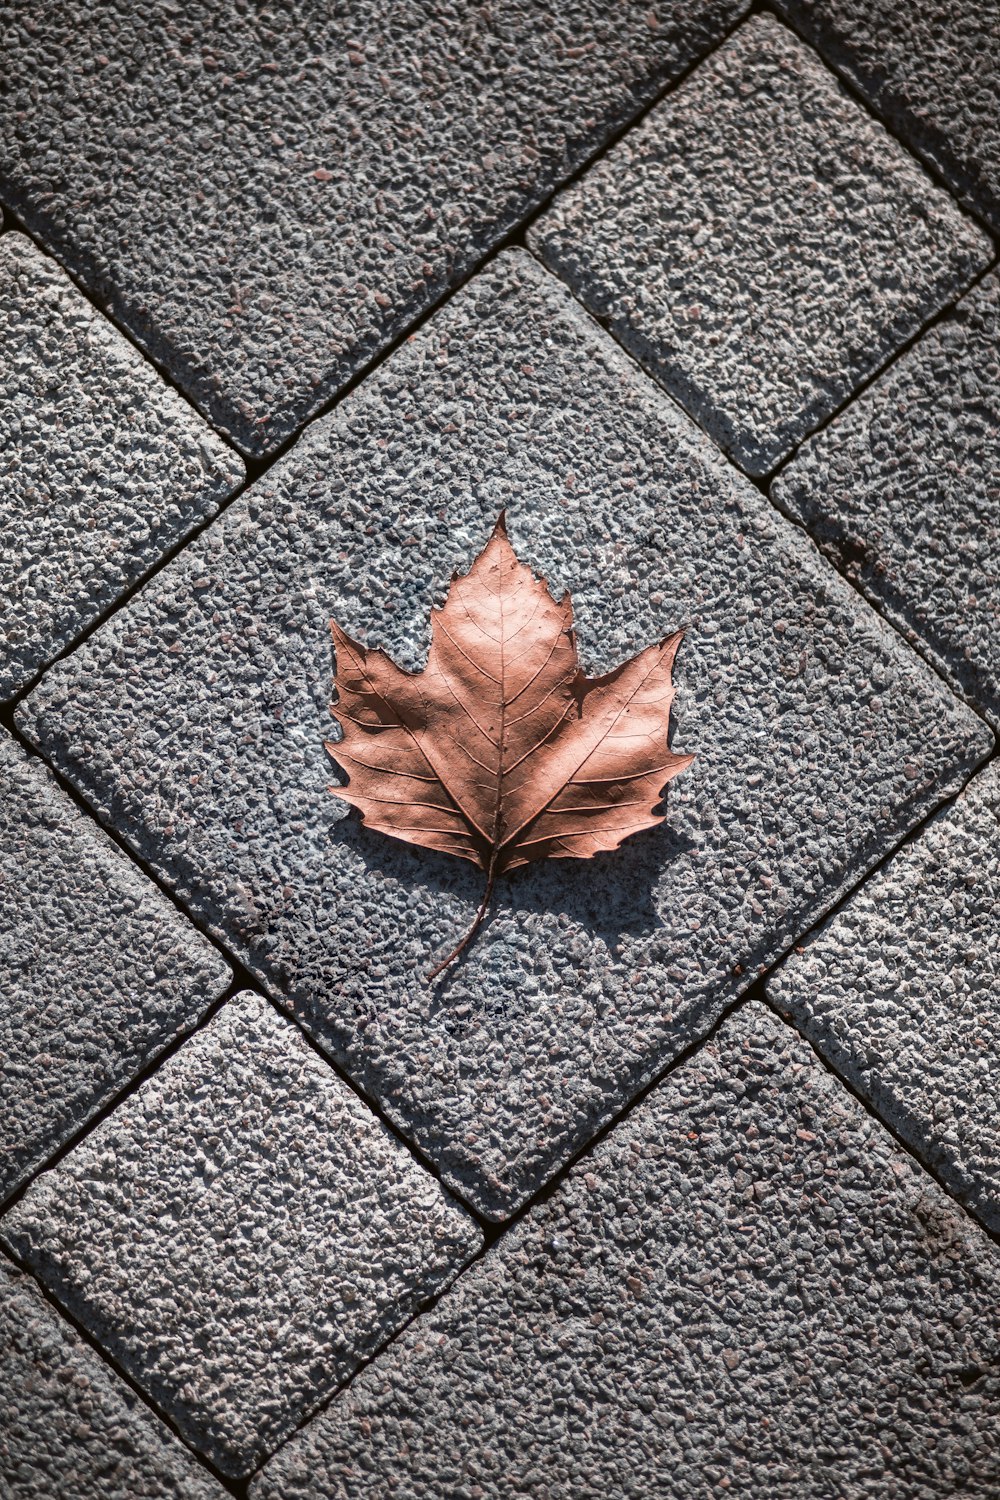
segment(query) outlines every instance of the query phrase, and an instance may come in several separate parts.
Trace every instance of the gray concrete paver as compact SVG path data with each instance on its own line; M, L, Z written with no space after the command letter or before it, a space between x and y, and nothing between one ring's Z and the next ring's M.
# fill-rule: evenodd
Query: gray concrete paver
M227 1475L244 1475L474 1254L481 1242L480 1230L342 1082L293 1025L254 993L244 991L214 1017L55 1168L41 1175L1 1222L3 1237L188 1439Z
M1000 280L992 273L957 304L954 313L928 332L822 432L808 440L771 485L771 496L784 511L807 527L821 548L894 625L916 643L953 687L969 699L996 726L1000 726L1000 310Z
M475 280L73 656L53 669L18 711L22 727L315 1036L472 1203L493 1218L508 1215L677 1053L706 1031L723 1007L966 776L993 744L988 731L634 365L530 256L518 252ZM685 622L690 627L678 664L673 746L699 757L669 788L666 823L605 859L538 866L503 886L485 933L440 991L427 988L422 975L466 927L481 897L473 867L369 833L329 795L330 619L414 669L426 653L429 607L481 546L504 504L520 555L574 597L584 663L603 671Z
M170 1431L46 1301L32 1281L5 1263L0 1264L0 1492L6 1500L225 1500L226 1491Z
M996 1043L1000 1019L1000 764L995 761L975 778L962 796L866 882L836 915L766 981L769 999L864 1096L987 1227L1000 1232L1000 1092Z
M230 970L216 950L63 792L39 760L31 759L0 729L0 1099L0 1200L4 1199L183 1031L193 1028L230 982Z
M993 259L992 245L897 142L850 97L814 53L772 16L750 19L556 202L528 234L531 245L740 466L755 476L767 473Z
M821 1066L800 1037L752 1002L644 1101L424 1317L418 1320L270 1463L251 1487L252 1500L504 1500L529 1496L544 1500L703 1500L725 1493L764 1500L989 1500L1000 1489L1000 1383L997 1372L1000 1261L987 1239Z
M748 0L628 0L611 7L598 0L554 8L534 0L509 0L498 8L440 0L352 0L333 9L321 0L286 0L278 7L245 6L240 0L149 0L74 0L58 7L0 6L8 97L0 122L0 190L28 225L174 378L215 425L253 455L272 451L471 267L664 85L704 52L747 7Z
M907 0L903 5L884 0L775 0L775 5L909 145L940 173L955 194L1000 233L1000 114L996 105L1000 89L1000 20L994 0L970 0L943 5L937 0Z
M0 239L0 698L10 699L197 524L212 515L244 478L244 464L110 323L88 303L57 264L19 233L6 233Z

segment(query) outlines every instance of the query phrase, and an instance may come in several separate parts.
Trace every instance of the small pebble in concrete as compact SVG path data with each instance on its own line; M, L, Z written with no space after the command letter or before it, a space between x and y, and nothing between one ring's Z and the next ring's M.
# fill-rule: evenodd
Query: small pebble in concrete
M258 996L246 991L225 1007L53 1170L40 1176L2 1222L5 1239L191 1441L228 1475L245 1475L480 1247L479 1230L287 1021Z
M1000 28L996 0L950 0L907 0L901 4L880 0L775 0L775 5L914 151L939 172L955 194L1000 233Z
M952 685L1000 728L1000 280L991 274L822 432L808 441L772 484L772 499L809 530L821 548L897 627L917 645Z
M168 882L438 1166L448 1184L491 1217L507 1216L820 916L989 753L991 733L657 388L532 257L518 251L473 281L72 657L52 670L20 709L18 722ZM482 895L482 875L467 863L373 834L330 795L331 620L411 669L425 659L431 607L480 550L504 505L517 554L573 598L584 667L603 672L684 624L690 626L676 666L673 747L698 759L667 791L665 824L590 862L547 861L501 884L487 928L439 990L423 977L469 924Z
M4 1262L0 1264L0 1493L4 1500L226 1500L225 1490L116 1373L43 1298L36 1284Z
M843 89L814 53L771 16L750 20L562 196L530 233L531 245L749 474L766 474L941 307L959 294L992 257L991 244L900 146Z
M992 1500L1000 1490L1000 1386L997 1327L1000 1263L989 1241L819 1064L807 1044L756 1004L749 1004L572 1170L565 1182L279 1454L251 1487L251 1500L449 1500L459 1496L488 1500L584 1500L737 1495L743 1500Z
M21 234L0 236L0 575L0 700L10 699L199 522L212 515L245 476L243 464L109 322L89 304L63 271Z
M135 866L56 785L50 773L0 729L0 1150L0 1201L8 1196L172 1040L193 1026L230 981L230 970L213 948Z
M499 6L402 0L348 0L336 6L291 0L270 8L235 0L68 1L4 13L5 108L0 118L0 180L12 206L218 426L250 454L271 452L455 282L664 86L700 57L749 6L746 0L580 0L561 6L506 0Z
M996 1066L1000 1018L1000 761L994 761L956 802L866 882L831 919L768 980L768 997L867 1099L947 1185L991 1229L1000 1231L1000 1075Z

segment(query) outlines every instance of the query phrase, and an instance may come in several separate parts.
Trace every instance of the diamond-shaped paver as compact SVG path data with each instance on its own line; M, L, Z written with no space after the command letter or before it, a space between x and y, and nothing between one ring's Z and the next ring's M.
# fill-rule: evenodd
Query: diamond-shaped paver
M758 476L769 471L937 310L960 292L993 255L990 243L896 142L851 99L811 50L770 16L751 19L556 203L531 231L531 245L745 470Z
M962 692L997 725L1000 719L1000 281L991 274L822 432L807 442L772 485L772 499L808 528L820 546L889 619L921 648L958 692Z
M225 1491L142 1401L47 1303L31 1280L5 1263L0 1264L0 1494L7 1500L225 1500Z
M1000 1089L996 1042L1000 1021L1000 761L994 761L950 808L865 883L857 894L768 980L768 998L797 1025L989 1228L1000 1231Z
M966 204L1000 231L1000 23L995 0L907 0L903 5L884 0L774 0L777 7L915 151L933 166Z
M230 982L230 971L220 956L156 888L58 788L42 763L30 760L9 736L0 730L0 1147L0 1201L11 1193L171 1041L194 1025Z
M620 1108L941 798L957 789L993 742L985 727L634 365L532 258L519 251L470 284L72 657L52 670L19 710L19 721L85 794L440 1167L447 1182L491 1216L505 1216ZM591 862L553 861L502 883L489 923L465 959L432 989L423 976L469 924L481 897L482 875L466 863L369 833L327 790L334 772L321 743L332 725L329 619L415 668L427 650L429 609L480 548L504 505L518 554L573 596L586 668L605 670L685 622L690 626L678 663L673 746L698 758L669 788L666 824Z
M229 1475L246 1473L477 1250L479 1229L343 1083L294 1026L261 998L247 991L232 1001L58 1165L38 1179L2 1222L4 1237L189 1439Z
M251 1488L252 1500L435 1500L531 1497L701 1500L728 1493L753 1500L956 1500L988 1500L1000 1489L1000 1379L997 1375L1000 1262L988 1241L822 1068L802 1040L752 1003L573 1169L567 1180L273 1461Z
M102 315L94 310L61 269L19 233L0 236L0 700L12 697L200 521L213 514L244 477L244 465Z
M273 10L232 0L157 0L135 9L107 0L74 0L59 7L0 6L8 94L0 121L0 194L172 375L204 412L248 452L261 453L281 443L352 375L433 302L664 85L704 52L747 7L746 0L627 0L612 7L596 0L555 8L529 0L508 0L500 7L357 0L333 8L319 0L287 0Z

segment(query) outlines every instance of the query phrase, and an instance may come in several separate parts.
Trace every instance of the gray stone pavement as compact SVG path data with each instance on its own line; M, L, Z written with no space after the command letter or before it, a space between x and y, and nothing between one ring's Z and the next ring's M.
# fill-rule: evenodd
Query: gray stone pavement
M45 1300L30 1277L18 1273L5 1261L0 1261L0 1493L4 1500L225 1500L225 1492L186 1448Z
M919 156L939 172L959 198L1000 233L1000 26L995 0L964 0L960 3L921 0L773 0L776 6Z
M766 474L944 304L952 300L993 257L990 243L898 144L851 99L811 50L771 16L751 19L563 195L533 228L528 241L747 473Z
M822 550L992 723L1000 727L1000 314L1000 280L992 273L822 432L805 444L772 484L771 496L783 510L808 528Z
M54 668L19 710L18 723L191 908L295 1014L481 1213L504 1218L616 1112L941 798L956 790L993 744L988 731L659 392L530 257L519 251L471 284L70 659ZM574 596L582 653L591 670L604 670L684 623L673 746L699 758L669 790L665 826L585 868L556 863L505 883L487 932L439 990L422 977L469 923L481 896L481 876L464 862L409 849L366 830L326 790L334 773L322 745L331 723L329 618L413 668L426 650L430 605L481 547L503 505L521 556Z
M18 233L0 236L0 600L0 700L11 698L199 522L212 515L244 477L243 464L117 330L87 302L60 268Z
M0 729L0 1141L0 1201L4 1200L180 1033L192 1029L229 984L230 970L214 949L55 784L50 772Z
M1000 1004L1000 761L994 761L953 805L861 887L845 906L767 980L768 996L875 1107L990 1229L1000 1230L1000 1078L996 1069Z
M1000 1384L997 1373L1000 1268L988 1242L824 1070L801 1039L753 1002L659 1087L425 1317L359 1376L341 1400L271 1462L251 1488L252 1500L424 1500L609 1497L622 1500L698 1500L724 1492L761 1500L956 1500L990 1500L1000 1487Z
M985 3L778 0L783 21L740 0L490 7L311 1L23 6L0 1L0 355L0 1300L0 1500L368 1500L695 1500L725 1492L773 1500L991 1500L1000 1490L996 1051L998 712L997 246L969 214L995 226L999 27ZM470 866L371 834L332 795L329 618L417 669L452 570L467 568L504 506L520 556L574 596L583 665L599 672L684 624L670 743L698 758L668 790L665 822L603 859L537 866L504 883L476 946L435 988L422 977L471 920L481 887Z
M288 0L273 11L230 0L151 0L140 7L114 0L77 0L57 8L0 5L6 72L5 106L0 112L0 185L11 206L170 373L214 423L250 454L271 451L498 242L619 127L711 45L747 7L744 0L629 0L610 8L600 0L578 0L556 12L527 0L508 0L501 8L392 0L352 0L335 14L319 0Z
M53 1170L41 1175L0 1225L0 1234L196 1445L226 1474L247 1472L480 1247L480 1231L334 1074L294 1027L261 998L247 992L236 998Z

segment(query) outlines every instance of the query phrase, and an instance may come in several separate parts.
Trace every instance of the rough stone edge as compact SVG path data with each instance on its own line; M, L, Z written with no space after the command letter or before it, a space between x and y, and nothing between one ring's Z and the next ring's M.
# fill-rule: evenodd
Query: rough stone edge
M789 998L798 990L795 977L808 950L836 927L839 912L828 913L817 930L808 935L801 954L792 950L767 977L763 988L767 1002L782 1021L800 1032L819 1055L858 1092L882 1121L898 1134L919 1161L940 1177L944 1190L993 1234L1000 1234L1000 1194L991 1199L982 1181L963 1188L956 1178L953 1165L955 1154L929 1138L926 1117L907 1106L906 1101L880 1082L866 1082L849 1048L828 1034L828 1029L801 1015ZM1000 789L1000 760L995 757L963 787L959 797L938 809L912 842L897 848L877 873L890 873L894 865L903 861L927 831L956 826L956 813L1000 815L987 799Z
M807 14L796 0L770 0L782 20L809 46L816 50L826 63L903 144L940 179L948 192L993 235L1000 236L1000 196L985 183L980 186L978 168L966 154L953 150L947 129L921 114L890 79L884 77L881 83L867 80L848 38L842 35L835 21L825 15L818 4Z
M43 758L29 755L13 736L0 727L3 747L22 763L26 780L34 781L39 802L51 807L54 815L94 846L96 859L113 871L115 883L126 886L139 902L157 905L177 931L178 937L214 961L216 974L189 1020L164 1037L146 1054L133 1075L108 1085L92 1102L89 1108L76 1117L72 1128L55 1139L49 1149L40 1148L18 1172L14 1183L5 1189L0 1183L0 1211L82 1130L109 1104L134 1085L136 1078L177 1041L199 1029L208 1010L230 986L234 976L225 956L191 921L127 855L121 851L98 821L76 807L59 785Z
M685 370L664 361L655 341L621 318L606 317L588 308L580 277L545 238L549 219L557 217L560 200L571 201L583 185L574 181L557 190L544 215L529 226L526 236L528 248L548 270L566 284L585 310L682 409L715 442L730 461L753 480L764 479L796 454L798 448L856 398L860 388L877 379L909 343L922 336L931 322L964 295L996 261L996 247L980 223L966 214L946 189L929 175L921 161L910 157L905 145L851 93L848 84L827 58L788 22L786 16L764 11L745 20L692 66L691 72L760 19L765 17L811 54L818 71L826 73L828 84L852 106L877 134L880 130L908 162L909 172L925 179L948 205L957 223L964 221L972 253L972 240L978 240L982 259L978 267L956 276L942 299L943 271L928 291L928 308L908 315L902 309L883 330L882 339L888 350L853 376L848 391L833 407L816 413L816 401L796 415L779 420L770 444L749 440L728 415L714 407L707 386ZM684 74L677 87L688 81Z
M188 399L116 324L80 288L63 264L26 234L3 222L0 216L0 232L6 241L19 241L16 252L39 264L80 305L81 317L86 317L92 341L104 351L109 363L115 363L142 385L156 387L158 399L171 409L167 415L187 427L191 437L210 452L215 472L205 474L206 501L199 513L183 521L160 554L141 562L125 587L86 618L80 617L64 638L40 651L31 671L9 670L7 663L0 664L0 704L9 704L34 684L47 669L123 603L126 595L147 580L161 565L167 552L188 541L196 528L212 521L247 479L243 457L227 443Z

